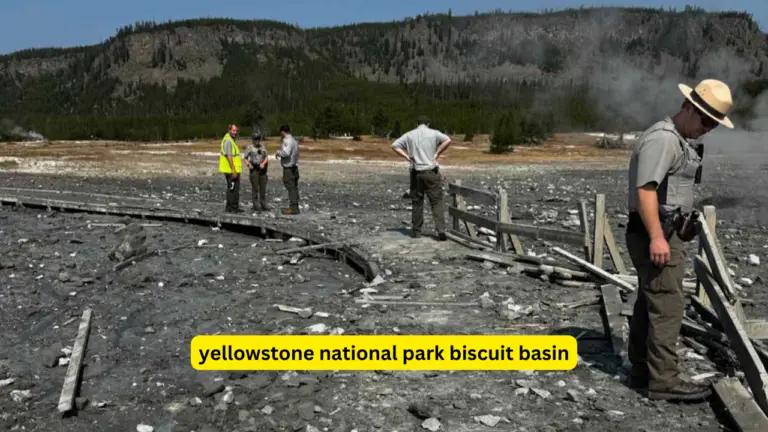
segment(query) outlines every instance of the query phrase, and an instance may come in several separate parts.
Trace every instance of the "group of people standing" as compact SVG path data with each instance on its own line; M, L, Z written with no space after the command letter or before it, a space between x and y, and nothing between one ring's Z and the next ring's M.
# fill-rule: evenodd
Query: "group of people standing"
M418 126L395 140L392 145L393 150L408 161L410 166L410 194L412 201L412 236L416 238L421 236L424 222L423 215L423 203L426 196L430 204L439 241L446 241L442 177L439 170L438 159L450 145L452 139L443 133L429 127L429 119L423 116L418 119ZM227 186L225 212L234 213L242 213L239 203L240 193L240 178L243 162L249 170L249 177L251 185L253 209L256 212L271 210L266 201L266 188L268 181L269 156L262 142L262 134L257 131L252 134L252 142L241 155L236 142L239 129L234 123L222 140L219 161L219 171L224 174ZM275 156L280 160L283 172L283 181L288 193L290 206L281 210L284 215L299 215L299 145L291 133L289 125L280 126L281 145Z
M239 203L240 195L240 178L243 162L249 170L249 178L251 185L253 211L258 212L267 211L271 209L267 204L266 193L268 178L269 156L262 142L262 134L255 130L251 138L252 142L241 155L236 141L239 131L239 127L233 124L222 140L219 159L219 171L224 174L227 186L225 212L234 213L243 213ZM288 125L280 126L281 146L275 155L280 161L283 173L283 182L288 192L289 200L289 207L281 209L284 215L295 215L300 213L298 184L299 176L299 148L298 143L292 135Z
M626 245L639 278L638 294L630 324L628 355L632 365L628 384L651 399L696 401L706 399L711 393L709 385L695 382L682 376L678 363L677 343L684 312L683 278L686 253L684 243L694 238L698 233L682 232L673 217L676 211L691 216L694 198L694 186L700 182L703 151L693 143L719 125L734 128L727 114L733 105L729 87L721 81L708 79L701 81L694 89L680 83L683 101L677 113L654 124L643 133L636 142L629 165L628 192L629 221L626 231ZM425 195L429 199L439 241L446 240L443 197L443 181L437 160L450 145L451 139L440 131L430 128L428 118L420 117L416 128L396 139L392 145L393 150L410 162L410 194L412 201L412 237L420 237L423 225L423 203ZM290 196L290 207L283 210L283 214L298 214L298 166L299 148L288 127L284 126L280 129L282 144L276 156L281 159L284 183ZM237 127L233 125L221 144L220 170L227 178L227 211L238 211L240 156L234 139L237 135ZM265 198L268 159L267 154L260 142L262 136L255 134L251 145L242 156L250 172L255 210L267 209Z

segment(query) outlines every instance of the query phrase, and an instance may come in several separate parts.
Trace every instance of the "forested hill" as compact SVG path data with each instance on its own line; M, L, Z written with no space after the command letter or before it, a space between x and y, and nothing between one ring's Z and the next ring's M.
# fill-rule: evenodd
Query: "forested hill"
M398 21L306 30L278 22L211 19L162 23L139 23L122 29L102 44L78 48L27 50L0 57L0 119L53 138L179 139L218 136L228 122L259 123L272 132L279 123L289 122L302 134L352 133L387 133L396 120L410 126L418 113L429 114L440 127L453 132L489 132L501 111L516 110L546 114L559 129L637 129L680 105L677 82L693 84L701 78L719 78L731 84L739 106L737 116L754 115L754 99L768 82L768 38L747 13L709 13L693 9L681 11L599 8L533 14L493 12L470 16L426 15Z

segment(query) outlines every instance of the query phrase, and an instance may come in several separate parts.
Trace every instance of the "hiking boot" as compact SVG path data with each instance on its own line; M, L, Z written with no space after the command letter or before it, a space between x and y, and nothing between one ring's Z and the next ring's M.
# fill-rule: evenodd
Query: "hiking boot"
M411 237L415 239L417 239L421 237L421 232L419 231L412 230L410 234Z
M285 215L296 215L300 214L300 211L298 209L286 208L284 209L282 209L282 214Z
M438 233L438 240L441 241L447 241L447 237L446 233L442 232L440 233Z
M711 395L711 389L709 385L699 385L688 382L682 381L679 384L671 388L659 390L649 390L647 397L652 400L683 401L702 401Z

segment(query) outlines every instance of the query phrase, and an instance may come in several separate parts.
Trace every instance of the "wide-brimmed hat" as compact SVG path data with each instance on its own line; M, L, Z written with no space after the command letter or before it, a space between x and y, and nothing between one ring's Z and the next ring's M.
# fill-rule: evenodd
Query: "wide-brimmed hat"
M704 79L694 89L682 83L678 85L679 89L688 100L700 110L719 123L731 129L735 126L727 116L728 111L732 108L733 103L730 89L726 84L720 81L712 79Z

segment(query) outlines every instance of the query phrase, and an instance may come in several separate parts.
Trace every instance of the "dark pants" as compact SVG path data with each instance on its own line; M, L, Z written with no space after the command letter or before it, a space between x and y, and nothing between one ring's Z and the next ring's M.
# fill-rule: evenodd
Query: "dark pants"
M232 174L225 174L226 184L227 182L226 199L226 204L225 211L239 210L240 183L240 176L233 178Z
M416 177L417 179L416 173L417 173L412 167L409 172L410 178L409 196L413 197L414 192L416 187Z
M423 206L425 193L429 201L436 230L439 233L445 233L445 222L442 180L438 169L415 172L415 182L412 193L412 228L415 233L421 233L424 221L423 212Z
M283 182L287 190L290 204L289 208L293 210L299 210L299 197L298 182L300 177L299 174L299 168L295 166L293 167L283 168Z
M263 169L258 169L258 168L250 171L250 179L252 195L252 202L254 209L266 209L266 190L268 182L267 168Z
M669 241L671 255L670 261L662 268L656 266L650 259L650 238L644 229L633 229L631 221L626 234L626 242L629 254L638 274L638 294L630 324L628 355L632 365L632 377L639 379L648 379L648 390L653 391L660 391L676 386L680 381L676 346L684 314L683 280L685 273L685 258L686 254L683 243L675 233Z

